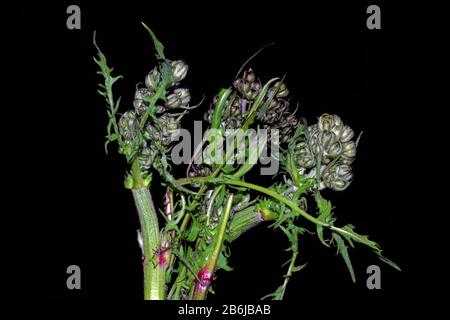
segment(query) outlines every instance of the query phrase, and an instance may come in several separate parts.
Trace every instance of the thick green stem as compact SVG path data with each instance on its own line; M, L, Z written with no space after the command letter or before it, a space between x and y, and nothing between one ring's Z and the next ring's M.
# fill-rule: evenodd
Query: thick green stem
M158 252L160 243L159 236L159 228L156 213L149 190L145 188L132 189L132 191L138 213L141 226L141 234L143 242L144 258L144 300L164 300L164 268L158 265L158 260L156 254Z
M141 229L140 230L143 242L144 262L143 261L144 273L144 300L164 300L165 272L166 266L161 264L158 255L160 247L159 228L158 220L156 212L149 189L145 184L140 175L138 161L133 162L133 176L134 184L132 191L136 207L138 212Z
M234 241L244 233L254 227L265 221L275 220L278 216L274 213L267 214L261 210L259 210L253 206L240 211L235 213L230 223L228 231L229 241Z

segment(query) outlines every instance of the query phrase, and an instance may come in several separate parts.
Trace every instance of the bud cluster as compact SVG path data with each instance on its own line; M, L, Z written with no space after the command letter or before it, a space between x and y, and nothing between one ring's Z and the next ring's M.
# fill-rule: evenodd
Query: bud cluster
M165 152L177 136L180 128L180 117L170 111L177 109L188 109L191 98L189 90L185 88L179 88L179 82L186 77L188 70L187 64L180 60L175 61L166 61L159 67L155 67L145 76L144 87L137 86L135 93L133 104L134 110L130 110L124 113L120 119L118 124L120 133L124 141L125 145L131 146L139 131L140 119L148 113L152 115L145 124L143 135L144 140L140 146L139 161L142 169L148 170L151 167L158 152ZM157 90L162 87L167 93L165 97L156 96ZM153 110L149 110L151 102L154 107ZM168 70L168 74L163 73Z
M241 128L248 115L250 107L262 90L262 86L261 82L256 76L253 70L249 69L243 73L242 77L235 80L233 84L234 91L228 99L222 114L222 127L226 129L237 129ZM274 84L268 91L264 98L263 103L267 104L267 108L257 117L265 129L277 129L281 131L279 137L282 143L289 141L298 123L297 118L289 112L289 102L287 99L289 91L284 83L280 81ZM204 118L206 121L211 122L215 104L217 103L218 97L216 96Z
M351 183L353 176L351 165L355 159L356 153L356 143L353 139L355 135L353 130L342 122L341 118L337 115L323 114L319 119L317 124L309 126L303 138L294 147L294 154L296 162L303 172L308 169L312 169L308 176L316 176L316 169L320 167L320 172L322 187L326 187L337 191L341 191L347 188Z

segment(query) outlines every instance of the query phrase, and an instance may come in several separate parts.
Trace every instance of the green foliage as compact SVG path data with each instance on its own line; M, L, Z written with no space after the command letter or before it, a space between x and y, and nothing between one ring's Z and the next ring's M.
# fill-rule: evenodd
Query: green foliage
M195 289L200 280L199 275L201 271L208 270L215 276L217 270L233 271L229 263L231 242L237 239L242 233L267 220L273 220L269 227L284 234L288 243L286 250L292 255L282 267L287 267L282 284L271 294L266 295L263 299L280 300L284 298L290 278L306 265L297 265L300 255L300 238L312 233L307 228L312 226L320 242L327 247L335 247L343 259L354 283L355 275L348 251L357 243L368 247L384 262L396 269L401 270L395 263L383 256L380 246L367 236L356 233L352 225L336 226L333 207L330 201L324 199L319 190L321 183L321 151L316 160L315 175L307 174L296 159L296 145L308 139L308 127L305 120L300 120L294 131L287 131L281 155L282 170L271 186L266 187L245 181L255 163L225 164L235 153L238 158L247 158L262 151L245 141L245 137L237 137L234 146L226 152L224 163L211 165L209 176L176 179L173 175L169 153L170 147L159 142L155 146L151 165L143 169L139 162L147 143L153 143L144 138L146 126L156 126L161 120L161 109L166 102L172 86L176 85L172 62L165 57L163 45L148 26L143 24L153 42L157 63L158 82L151 86L151 95L144 97L145 107L137 116L138 126L136 134L130 142L121 136L116 118L121 100L113 98L113 86L122 76L113 76L105 56L97 45L94 32L94 44L97 50L95 61L103 78L99 92L105 99L107 104L108 123L105 150L110 142L118 141L119 153L123 154L132 168L128 168L125 183L126 188L149 188L154 171L162 177L161 187L166 188L166 197L163 204L156 203L164 224L158 237L164 244L154 253L169 252L168 262L163 268L163 287L167 286L166 299L206 298L206 293L196 296ZM257 92L248 100L242 126L243 131L253 128L279 128L263 122L279 96L286 97L278 78L273 78L263 85L256 86ZM210 121L210 129L225 130L224 119L232 114L230 107L237 95L233 87L219 90ZM317 209L315 214L308 213L308 204L312 201ZM176 114L178 122L190 108L186 108L182 113ZM247 147L245 151L238 151L243 145ZM256 79L246 82L255 85ZM168 114L175 117L169 110L163 110ZM210 285L207 291L214 293ZM281 108L283 115L288 111ZM147 202L149 209L154 205Z
M107 61L106 57L97 45L96 40L96 32L94 31L93 37L93 41L94 45L97 50L98 57L94 59L95 63L99 66L100 70L96 73L103 76L104 82L99 85L98 93L105 98L108 108L107 112L109 120L107 127L107 133L105 145L105 151L107 154L107 147L109 143L117 140L120 146L122 146L122 140L118 128L116 120L116 114L118 110L120 103L120 98L116 101L114 101L112 88L115 82L124 77L120 76L113 77L112 74L113 68L108 67Z

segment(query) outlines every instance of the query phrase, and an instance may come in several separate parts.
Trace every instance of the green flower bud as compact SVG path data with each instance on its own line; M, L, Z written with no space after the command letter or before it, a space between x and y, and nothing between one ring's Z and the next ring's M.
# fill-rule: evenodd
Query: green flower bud
M324 114L319 118L318 124L319 130L324 131L329 131L333 132L336 136L340 136L344 127L343 123L340 117L336 115Z
M190 93L188 89L180 88L173 90L173 93L168 96L165 105L165 107L169 109L184 108L188 106L191 99Z
M294 156L297 163L300 167L309 169L315 167L316 163L315 158L309 148L308 144L305 142L301 142L294 146Z
M336 135L333 132L329 131L322 131L319 135L319 142L325 152L326 152L327 149L337 141Z
M355 158L356 157L348 157L344 155L341 155L340 160L340 162L347 165L351 165L354 162Z
M127 189L132 189L134 184L132 175L128 174L125 179L124 182L124 187Z
M344 126L344 127L341 133L340 138L341 142L347 142L354 138L354 131L348 126Z
M172 72L173 81L176 82L178 82L182 80L186 77L188 70L188 66L185 62L181 60L176 60L178 61L173 61L171 62Z
M274 94L276 92L275 98L283 98L288 96L289 95L289 91L286 86L284 82L278 81L280 82L276 82L271 89L271 90Z
M342 146L340 142L338 141L336 141L336 142L329 146L326 150L327 156L331 157L333 159L340 155L342 151Z
M354 158L356 155L356 143L353 141L349 141L343 144L343 151L342 155L348 158Z
M332 115L328 114L324 114L319 117L318 124L319 130L324 131L330 131L331 129L334 125L334 119Z
M338 162L329 168L326 169L323 173L323 181L326 187L336 191L342 191L346 189L352 181L353 177L351 166L344 164Z

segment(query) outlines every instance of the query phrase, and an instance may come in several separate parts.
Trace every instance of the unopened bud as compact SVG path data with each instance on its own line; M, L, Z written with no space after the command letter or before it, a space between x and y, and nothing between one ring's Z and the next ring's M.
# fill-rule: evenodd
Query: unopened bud
M188 66L185 62L181 60L176 60L178 61L173 61L171 62L172 72L173 81L176 82L178 82L182 80L186 77L188 70Z
M190 93L188 89L180 88L173 90L173 93L168 96L165 105L165 107L169 109L184 108L188 106L191 99Z
M161 80L161 76L159 72L156 67L154 69L149 72L149 73L145 78L145 86L149 89L155 91Z

